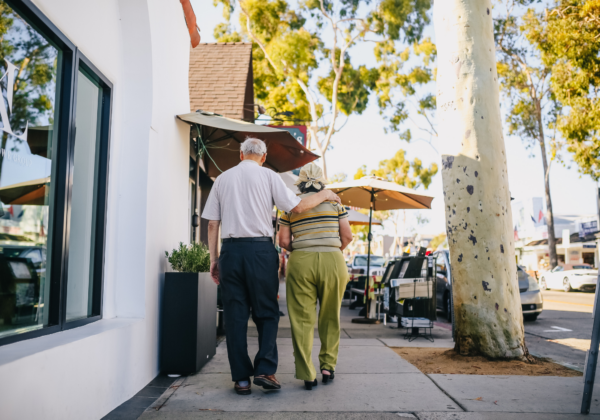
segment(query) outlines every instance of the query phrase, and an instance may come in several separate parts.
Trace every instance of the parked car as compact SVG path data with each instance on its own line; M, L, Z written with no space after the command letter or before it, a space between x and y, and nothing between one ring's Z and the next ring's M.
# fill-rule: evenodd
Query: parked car
M598 270L587 264L579 264L571 265L569 264L556 267L550 271L543 273L540 279L540 285L542 290L551 289L561 289L567 292L574 290L591 291L595 291L597 282Z
M45 272L46 260L46 248L42 246L6 245L0 245L0 255L9 258L13 257L24 258L30 261L38 274L39 275Z
M445 313L448 321L451 321L452 312L451 297L452 278L449 251L444 250L433 253L436 260L437 286L436 285L437 308ZM540 288L536 280L522 269L519 265L517 269L522 310L525 320L530 321L535 321L543 309L543 300Z
M367 262L368 254L357 254L352 258L350 263L347 264L348 268L351 273L360 274L366 274L367 268ZM370 275L383 276L385 269L385 258L380 256L371 255L370 266Z

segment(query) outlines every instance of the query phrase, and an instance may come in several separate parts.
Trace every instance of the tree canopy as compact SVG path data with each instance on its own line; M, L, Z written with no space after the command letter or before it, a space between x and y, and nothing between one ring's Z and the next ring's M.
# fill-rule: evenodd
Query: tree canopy
M559 0L554 3L553 8L545 10L543 14L536 14L530 9L527 14L527 38L539 49L544 66L551 68L550 86L557 102L561 105L561 112L557 113L556 126L566 143L567 149L571 153L581 172L589 175L596 180L600 179L600 102L598 96L600 92L600 0Z
M309 132L309 147L317 150L322 156L324 171L327 177L326 154L331 147L332 136L344 126L350 116L364 112L373 93L377 95L382 115L390 121L390 129L399 131L411 112L400 99L417 94L414 86L433 81L432 59L435 55L435 47L429 39L423 39L423 30L429 22L428 12L432 4L431 0L385 0L371 1L347 0L301 0L293 8L288 0L213 0L215 4L223 4L226 22L215 27L215 37L220 42L251 41L253 45L254 88L257 101L265 107L274 124L306 124ZM360 43L372 44L377 65L371 67L352 64L350 51ZM435 100L430 96L421 101L416 100L416 113L421 109L434 110ZM407 64L411 56L422 56L422 65ZM231 22L237 7L239 14L239 22ZM404 133L403 138L410 139L410 133Z

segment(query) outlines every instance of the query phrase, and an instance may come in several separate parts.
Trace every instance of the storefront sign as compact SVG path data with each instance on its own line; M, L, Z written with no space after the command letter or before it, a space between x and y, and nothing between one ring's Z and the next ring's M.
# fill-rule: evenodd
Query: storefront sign
M11 161L18 164L22 166L26 166L28 167L32 165L32 159L18 153L12 152L3 148L0 148L0 156L8 161Z
M306 126L278 126L268 125L271 127L287 131L297 140L304 146L306 147L307 133Z
M596 220L588 222L582 223L581 222L581 227L579 233L579 237L584 237L592 234L598 232L598 224Z

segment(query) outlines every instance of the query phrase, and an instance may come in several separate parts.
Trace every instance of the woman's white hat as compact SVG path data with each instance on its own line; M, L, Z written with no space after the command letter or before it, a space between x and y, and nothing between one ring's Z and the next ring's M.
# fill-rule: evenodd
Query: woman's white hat
M306 183L304 188L308 188L311 186L315 187L318 190L320 190L326 181L323 176L323 172L321 167L311 162L301 168L298 179L296 180L295 185L298 185L302 183Z

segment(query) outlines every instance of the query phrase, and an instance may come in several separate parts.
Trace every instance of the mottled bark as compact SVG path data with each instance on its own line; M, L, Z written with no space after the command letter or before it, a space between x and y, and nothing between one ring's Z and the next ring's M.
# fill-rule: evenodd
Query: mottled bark
M513 230L505 151L499 103L499 88L497 78L491 0L437 0L434 7L434 16L438 54L437 97L439 124L443 146L442 157L442 169L447 233L451 259L456 332L456 350L463 354L480 354L493 358L522 358L528 356L524 340L524 331L516 269Z

